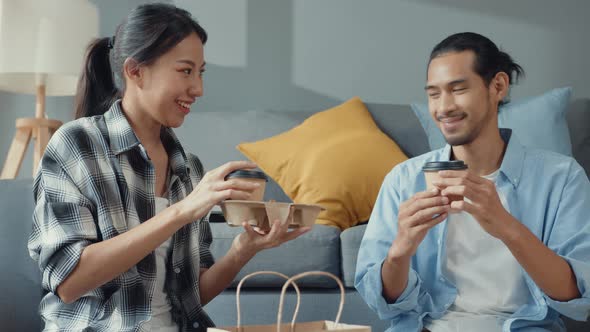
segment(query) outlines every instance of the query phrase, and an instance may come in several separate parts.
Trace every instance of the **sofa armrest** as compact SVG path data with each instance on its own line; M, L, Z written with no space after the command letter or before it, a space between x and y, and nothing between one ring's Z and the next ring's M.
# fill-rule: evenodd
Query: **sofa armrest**
M38 266L28 253L27 242L32 229L34 204L32 190L33 183L31 179L24 180L0 180L0 209L2 216L0 223L0 271L0 331L41 331L43 324L37 309L42 297L41 274Z
M340 234L341 250L341 266L344 285L347 287L354 287L354 278L356 266L359 247L365 232L367 224L365 223L346 229Z

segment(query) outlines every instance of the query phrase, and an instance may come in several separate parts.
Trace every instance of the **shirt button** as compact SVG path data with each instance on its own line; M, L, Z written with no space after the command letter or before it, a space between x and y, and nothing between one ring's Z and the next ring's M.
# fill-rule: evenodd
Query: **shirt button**
M201 325L197 322L194 322L193 325L194 328L197 328Z
M179 273L181 272L181 269L177 267L177 268L174 269L174 272L178 274Z

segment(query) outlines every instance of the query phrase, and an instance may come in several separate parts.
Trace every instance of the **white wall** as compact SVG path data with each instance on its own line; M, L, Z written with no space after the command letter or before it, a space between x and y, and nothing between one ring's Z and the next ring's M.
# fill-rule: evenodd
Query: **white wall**
M284 1L262 0L206 1L176 0L175 3L188 9L200 20L211 35L211 45L206 45L207 62L217 65L207 75L206 108L262 107L281 108L314 107L300 98L302 90L323 97L330 101L346 99L359 94L363 99L378 102L407 103L424 99L423 89L427 57L433 46L447 36L455 32L472 31L486 35L514 57L526 69L527 77L513 92L513 97L537 94L555 87L573 85L575 97L590 97L590 87L585 80L589 73L585 60L590 56L589 22L590 1L578 0L561 1L547 0L455 0L302 0ZM243 35L244 21L246 25L247 50L230 38L226 41L215 40L216 36ZM235 55L233 66L224 65L226 54ZM265 91L283 96L268 105L271 98ZM224 88L221 78L235 82ZM282 56L281 60L269 59L269 53ZM216 71L225 72L229 70L235 73L217 76ZM241 68L236 69L235 63L245 63ZM276 93L277 83L284 89ZM231 17L224 15L225 11L232 12ZM266 86L262 91L255 87ZM245 53L249 58L239 58ZM261 81L270 78L270 83Z
M515 90L515 96L535 94L557 86L574 85L577 95L590 97L590 87L584 80L590 72L583 64L590 55L589 49L590 41L587 36L590 26L587 22L590 9L590 1L556 1L551 0L487 1L419 1L413 0L399 1L377 0L369 1L335 0L321 1L303 0L294 2L294 77L296 84L339 98L357 94L374 101L407 103L423 98L426 62L430 51L434 45L450 34L463 31L474 31L487 36L513 56L525 69L528 76L521 86ZM553 16L547 12L559 10L562 14ZM522 9L512 8L516 2ZM505 14L512 9L514 14Z

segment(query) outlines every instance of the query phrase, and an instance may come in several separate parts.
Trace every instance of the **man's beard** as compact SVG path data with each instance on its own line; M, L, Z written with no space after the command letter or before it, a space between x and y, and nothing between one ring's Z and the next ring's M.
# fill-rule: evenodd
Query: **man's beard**
M474 140L477 135L472 131L467 132L463 134L456 136L451 135L451 137L447 137L442 129L443 128L439 128L445 140L449 145L454 146L458 146L468 144ZM460 112L453 112L446 114L445 118L446 117L457 116L463 117L461 121L465 121L467 117L466 113ZM444 118L443 116L436 118L442 122Z
M444 137L448 144L452 146L458 146L471 144L475 139L479 136L483 129L483 123L479 123L481 124L471 129L465 133L455 136L448 137L443 134Z
M477 134L473 132L471 132L464 135L455 137L445 137L445 139L449 145L454 146L458 146L465 145L469 144L473 142L477 136Z

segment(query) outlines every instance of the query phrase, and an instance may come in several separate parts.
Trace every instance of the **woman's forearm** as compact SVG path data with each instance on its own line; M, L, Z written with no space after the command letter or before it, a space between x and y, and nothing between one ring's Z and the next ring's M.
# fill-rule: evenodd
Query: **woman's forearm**
M224 290L232 281L239 272L255 254L255 252L247 252L244 250L238 250L232 245L227 254L208 269L201 273L199 288L201 301L201 305L205 305Z
M170 237L186 223L177 208L173 205L140 225L124 233L110 239L87 246L83 251L77 265L67 278L58 286L57 293L63 302L72 303L88 292L112 280L135 265Z

